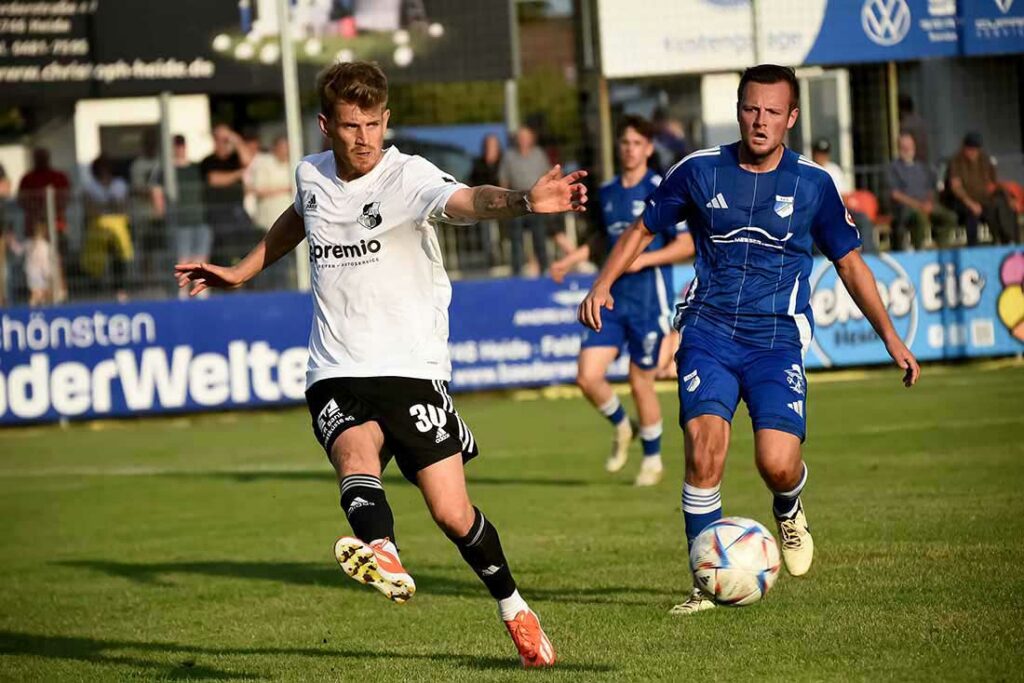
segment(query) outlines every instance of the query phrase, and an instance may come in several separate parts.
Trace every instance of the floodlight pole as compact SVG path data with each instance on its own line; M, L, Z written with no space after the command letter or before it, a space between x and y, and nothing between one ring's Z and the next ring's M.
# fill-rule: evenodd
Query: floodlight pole
M289 161L293 169L297 167L303 155L301 116L301 105L299 96L297 66L291 29L289 0L277 0L276 5L281 48L281 56L287 137L289 146ZM295 250L297 273L297 285L300 290L306 291L310 290L310 277L307 242L303 241ZM293 174L292 179L292 190L295 191Z
M761 52L759 42L759 23L758 8L759 4L758 0L751 0L751 30L753 62L756 65L761 63Z

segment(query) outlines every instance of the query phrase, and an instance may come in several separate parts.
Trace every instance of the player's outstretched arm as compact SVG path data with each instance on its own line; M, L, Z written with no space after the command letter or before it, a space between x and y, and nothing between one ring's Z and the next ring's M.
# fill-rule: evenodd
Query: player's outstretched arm
M864 261L859 251L853 250L834 263L839 276L853 299L885 344L888 352L896 364L905 371L903 380L906 387L911 387L916 383L920 375L920 368L916 359L897 334L878 293L875 279L870 269Z
M664 247L653 251L645 251L638 255L628 268L627 272L637 272L645 268L680 263L692 258L695 253L695 247L692 237L689 233L681 233Z
M304 221L290 205L275 222L264 238L256 245L244 259L234 266L226 267L208 263L184 263L175 265L175 274L180 288L191 286L190 295L194 296L209 288L233 289L243 285L296 247L305 236Z
M580 305L578 311L578 320L584 325L596 331L601 330L601 308L612 310L614 306L614 301L610 293L611 286L618 279L653 240L655 236L646 227L641 217L631 225L618 240L585 299Z
M446 203L445 213L458 219L477 220L512 218L530 213L546 214L569 212L583 212L587 201L586 188L579 182L588 172L581 170L563 176L560 164L545 173L529 191L515 191L488 185L466 188L454 192Z

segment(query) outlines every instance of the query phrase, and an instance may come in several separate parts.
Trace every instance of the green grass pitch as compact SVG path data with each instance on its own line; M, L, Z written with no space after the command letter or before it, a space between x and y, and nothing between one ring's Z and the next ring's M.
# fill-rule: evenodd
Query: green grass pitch
M471 496L497 525L523 594L539 613L561 657L555 671L522 672L494 605L452 546L431 523L416 490L390 470L385 477L406 565L419 583L416 598L401 607L341 575L331 555L333 539L346 530L331 470L312 439L304 409L0 431L0 680L261 679L374 681L591 680L1003 680L1024 678L1024 365L1011 362L925 370L923 383L908 392L895 371L873 372L846 382L825 374L810 379L807 507L818 551L810 575L798 580L783 574L762 604L677 618L666 613L689 589L679 499L682 459L674 393L664 393L666 481L651 491L630 486L639 454L619 477L603 473L609 429L581 399L516 401L508 397L456 397L485 453L468 468ZM740 407L723 492L726 514L750 516L770 524L770 500L753 467L749 421Z

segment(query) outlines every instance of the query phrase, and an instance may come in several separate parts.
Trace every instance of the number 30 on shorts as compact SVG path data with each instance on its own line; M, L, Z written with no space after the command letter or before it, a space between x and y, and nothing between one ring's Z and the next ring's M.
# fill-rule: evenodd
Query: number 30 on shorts
M426 433L435 428L443 428L447 422L447 415L441 408L431 405L416 404L410 407L409 414L416 418L415 426L419 432Z

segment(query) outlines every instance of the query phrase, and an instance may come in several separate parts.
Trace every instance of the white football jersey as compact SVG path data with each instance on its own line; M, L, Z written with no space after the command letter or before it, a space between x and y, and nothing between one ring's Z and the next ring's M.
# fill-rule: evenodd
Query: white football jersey
M451 285L444 268L434 222L464 223L444 215L445 204L455 191L466 187L422 157L405 155L394 147L388 148L373 171L348 183L337 178L335 159L331 151L305 157L297 168L295 209L304 220L310 255L311 284L314 303L306 387L326 378L390 376L450 380L451 368L448 346Z

